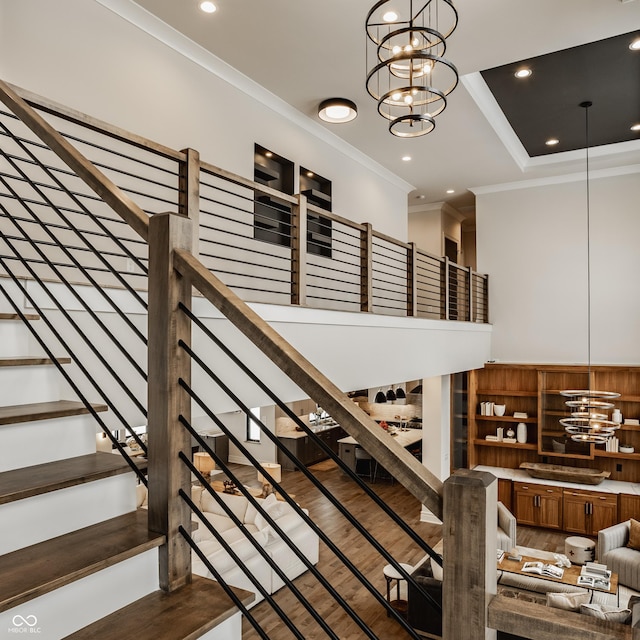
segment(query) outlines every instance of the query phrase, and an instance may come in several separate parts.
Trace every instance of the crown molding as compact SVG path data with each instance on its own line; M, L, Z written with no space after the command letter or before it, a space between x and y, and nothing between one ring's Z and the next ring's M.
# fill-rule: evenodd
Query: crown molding
M538 156L530 157L509 123L479 71L461 76L461 81L519 168L523 173L529 170L566 163L578 161L584 159L584 150L581 149ZM591 158L605 157L626 153L640 151L640 139L613 144L590 147L589 154Z
M518 181L479 187L470 187L469 190L476 195L481 195L500 192L530 188L534 188L566 183L585 181L585 171L558 176ZM635 174L640 172L640 164L620 167L590 171L589 176L589 181L594 180Z
M251 97L281 116L351 159L357 162L396 187L408 193L416 188L350 144L307 116L212 53L190 39L131 0L94 0L99 4L217 77Z

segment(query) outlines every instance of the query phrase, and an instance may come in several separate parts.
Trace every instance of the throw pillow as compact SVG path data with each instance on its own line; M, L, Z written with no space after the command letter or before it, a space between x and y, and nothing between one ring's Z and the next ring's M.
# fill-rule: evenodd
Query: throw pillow
M631 614L630 609L620 609L612 606L596 604L582 604L580 608L580 613L594 617L599 619L623 624L627 623Z
M431 557L431 568L434 579L442 582L443 578L443 568Z
M271 494L262 500L260 505L265 512L266 512L275 520L277 516L274 515L271 510L277 502L276 494ZM255 516L254 523L258 530L262 530L269 526L268 522L260 512L257 512Z
M629 538L627 545L627 547L637 550L640 550L640 522L634 519L630 519Z
M570 611L579 611L582 604L588 604L591 598L591 593L584 591L586 592L565 593L553 592L549 592L546 594L547 600L547 606Z

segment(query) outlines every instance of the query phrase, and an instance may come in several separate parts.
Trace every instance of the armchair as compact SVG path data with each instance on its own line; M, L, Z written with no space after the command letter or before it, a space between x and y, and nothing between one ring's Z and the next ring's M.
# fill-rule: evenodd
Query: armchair
M509 551L516 546L516 518L506 507L502 502L498 501L497 506L498 518L497 541L497 548L507 551Z
M629 540L630 521L626 521L601 530L598 534L597 555L599 562L605 564L619 576L619 583L640 592L640 551L626 546Z

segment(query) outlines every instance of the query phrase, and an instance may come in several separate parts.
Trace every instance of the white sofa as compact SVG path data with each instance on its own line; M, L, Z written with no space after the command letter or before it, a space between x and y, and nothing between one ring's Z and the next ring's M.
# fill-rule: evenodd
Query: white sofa
M284 582L267 561L249 541L241 528L237 527L214 497L197 485L192 490L192 499L202 512L207 521L220 533L244 566L256 577L263 588L270 594L284 586ZM251 535L268 554L289 579L293 579L308 570L305 565L245 497L221 493L217 493L243 525L243 529ZM255 498L262 507L313 565L317 564L319 556L319 540L317 535L294 510L291 506L272 495L265 499ZM228 584L256 593L254 604L263 598L242 569L230 556L202 521L194 515L193 519L199 526L192 534L194 540L210 562ZM204 563L194 552L192 558L192 569L195 574L213 578ZM139 492L138 505L142 507L146 497L143 484Z

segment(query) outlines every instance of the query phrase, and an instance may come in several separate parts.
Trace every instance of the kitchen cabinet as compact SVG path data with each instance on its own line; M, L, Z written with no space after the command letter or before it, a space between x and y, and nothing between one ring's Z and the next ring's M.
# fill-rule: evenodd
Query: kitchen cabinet
M597 535L598 530L611 526L617 522L617 514L618 499L616 495L591 491L571 490L564 489L564 531L589 535Z
M221 432L216 432L212 433L200 433L206 443L224 463L228 463L229 451L229 437Z
M515 482L513 490L514 502L514 510L518 523L527 525L558 529L562 529L563 517L563 492L562 488L549 485Z
M307 434L300 432L296 432L288 436L280 436L279 439L282 445L288 450L293 453L302 465L308 466L329 458L327 454L316 440ZM337 426L325 428L320 430L315 434L319 440L326 444L332 450L334 454L338 455L338 440L346 436L344 431L341 427ZM296 470L300 467L295 463L282 451L278 450L278 462L285 470Z

